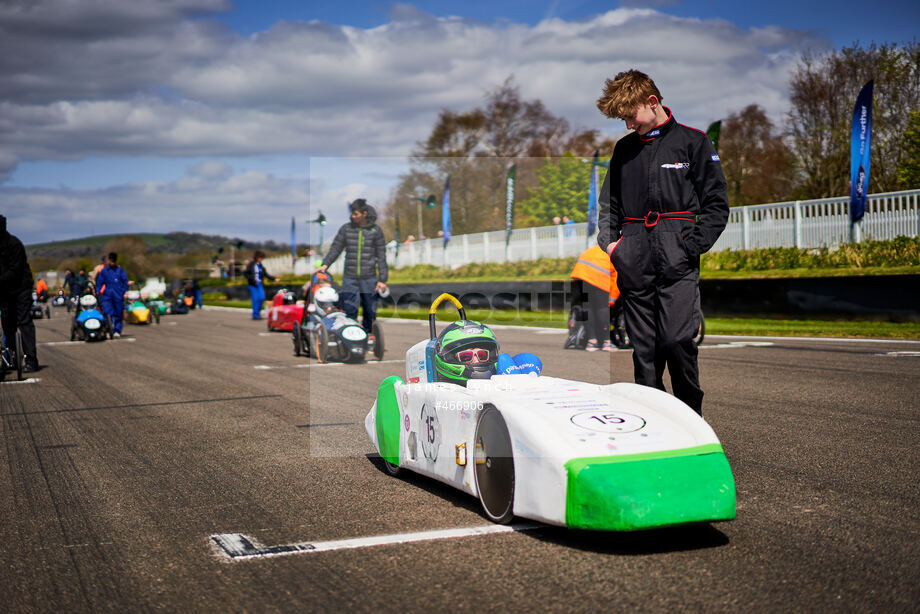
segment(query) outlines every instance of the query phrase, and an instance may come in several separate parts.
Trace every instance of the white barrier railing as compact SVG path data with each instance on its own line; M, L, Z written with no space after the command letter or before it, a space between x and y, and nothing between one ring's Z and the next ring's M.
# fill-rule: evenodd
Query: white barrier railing
M714 246L712 251L764 248L770 247L833 248L850 240L849 197L830 198L739 207L733 207L725 230ZM388 263L392 268L424 264L455 268L473 262L497 262L576 257L595 240L586 236L587 223L517 229L513 230L507 248L504 230L454 236L445 250L442 239L430 239L401 244L397 255L394 242L388 248ZM869 195L865 217L857 226L855 239L887 240L900 236L920 236L920 189ZM293 266L290 256L265 259L266 268L273 274L294 272L304 275L313 265L301 257ZM334 274L341 275L344 257L340 257L329 270ZM326 253L331 243L326 243L321 253Z

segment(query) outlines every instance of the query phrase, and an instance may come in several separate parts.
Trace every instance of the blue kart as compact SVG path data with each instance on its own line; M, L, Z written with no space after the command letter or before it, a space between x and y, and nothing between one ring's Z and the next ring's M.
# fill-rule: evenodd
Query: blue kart
M112 337L113 329L110 317L104 315L99 311L96 297L91 292L81 296L77 304L77 311L71 324L71 340L99 341Z

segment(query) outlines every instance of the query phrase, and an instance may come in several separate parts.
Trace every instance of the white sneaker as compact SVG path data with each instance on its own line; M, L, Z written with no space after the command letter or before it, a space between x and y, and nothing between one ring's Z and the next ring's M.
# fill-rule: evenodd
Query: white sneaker
M114 338L120 338L121 336L121 334L117 332L116 331L113 335Z

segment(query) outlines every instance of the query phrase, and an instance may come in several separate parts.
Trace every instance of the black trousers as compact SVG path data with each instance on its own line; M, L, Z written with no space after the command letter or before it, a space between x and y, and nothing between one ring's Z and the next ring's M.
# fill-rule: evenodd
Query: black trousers
M588 283L582 283L588 297L588 332L591 338L595 339L601 343L610 340L610 318L609 291L603 290Z
M698 349L693 340L700 323L700 298L696 272L675 281L657 281L642 289L623 291L625 326L634 347L633 360L636 383L664 390L663 375L666 366L670 374L674 395L701 415L703 393L699 384Z
M11 346L15 343L15 333L18 327L22 332L23 351L29 361L37 364L36 343L36 335L31 313L32 299L32 292L30 287L13 293L0 296L0 319L7 344Z

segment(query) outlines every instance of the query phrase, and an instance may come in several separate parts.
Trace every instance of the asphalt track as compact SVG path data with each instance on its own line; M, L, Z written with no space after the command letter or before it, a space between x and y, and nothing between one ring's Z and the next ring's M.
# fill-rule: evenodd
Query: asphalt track
M0 610L7 612L64 612L517 611L918 611L920 588L920 342L758 339L759 345L738 344L739 338L709 338L700 353L705 415L721 439L734 471L738 494L738 518L726 523L625 534L602 534L543 527L493 533L474 499L422 477L389 477L372 451L362 425L380 379L403 372L404 350L428 333L423 322L385 321L388 353L382 364L316 366L311 359L294 357L287 334L269 334L244 311L209 310L164 318L160 327L125 327L129 337L95 344L70 343L68 314L59 308L51 320L37 321L40 359L45 368L27 383L0 383ZM631 380L631 354L563 351L559 333L499 327L503 350L536 352L550 375L602 383ZM235 536L238 551L254 556L232 559L211 536Z

